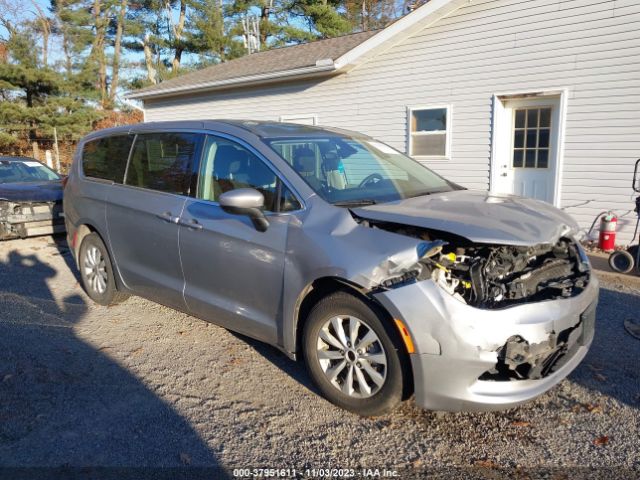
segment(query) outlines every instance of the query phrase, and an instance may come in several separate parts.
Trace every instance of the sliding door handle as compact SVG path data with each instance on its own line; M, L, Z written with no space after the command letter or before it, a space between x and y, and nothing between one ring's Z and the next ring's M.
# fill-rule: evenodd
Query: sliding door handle
M185 220L181 218L178 222L180 225L194 230L201 230L203 229L203 225L196 220L197 219Z
M167 222L176 224L179 223L180 218L175 216L172 216L171 212L167 212L155 215L159 218Z

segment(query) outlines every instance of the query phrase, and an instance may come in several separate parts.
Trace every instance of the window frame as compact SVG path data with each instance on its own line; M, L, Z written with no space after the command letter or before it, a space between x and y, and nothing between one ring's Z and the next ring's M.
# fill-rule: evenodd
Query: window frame
M208 200L202 198L198 198L197 194L200 188L200 173L204 158L207 141L207 137L217 137L237 144L245 149L254 155L268 167L276 177L276 186L278 198L281 196L281 191L283 184L292 193L300 206L299 209L282 212L265 210L264 213L267 216L280 215L287 215L297 213L306 210L306 204L302 199L302 197L281 172L273 165L271 161L262 154L255 148L245 141L236 137L224 133L211 130L199 132L204 134L201 145L200 154L198 157L197 166L194 165L194 174L195 178L192 183L192 187L189 196L196 201L218 206L220 205L218 201ZM276 205L280 205L279 199Z
M407 106L407 155L418 160L434 160L445 161L450 160L451 156L452 117L452 104L439 104L434 105ZM412 132L412 123L413 113L417 111L432 110L437 110L440 109L446 109L446 129L442 130L423 132ZM412 151L413 147L413 135L421 136L440 135L444 133L445 137L445 155L414 155Z
M82 144L78 146L78 151L80 156L79 167L79 171L80 177L84 180L90 181L98 183L103 183L117 185L125 185L126 174L128 169L131 156L135 143L137 133L129 131L126 132L109 134L88 139L82 142ZM107 140L116 137L128 137L132 138L131 144L125 164L124 172L122 178L119 183L117 181L91 176L85 174L84 163L84 149L86 145L92 142Z

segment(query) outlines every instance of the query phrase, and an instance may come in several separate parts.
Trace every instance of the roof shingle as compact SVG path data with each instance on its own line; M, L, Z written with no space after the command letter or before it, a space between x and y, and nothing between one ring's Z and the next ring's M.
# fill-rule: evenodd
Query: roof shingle
M171 79L155 85L132 92L133 97L151 95L167 90L179 90L203 84L207 84L257 75L268 74L315 66L317 61L328 59L335 60L379 32L377 29L298 45L279 48L256 53L218 64Z

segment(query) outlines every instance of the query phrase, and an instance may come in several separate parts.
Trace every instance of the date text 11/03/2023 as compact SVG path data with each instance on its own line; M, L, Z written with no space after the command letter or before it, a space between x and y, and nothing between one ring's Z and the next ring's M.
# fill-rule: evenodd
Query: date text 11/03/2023
M234 478L296 478L300 477L309 478L397 478L399 475L396 470L392 470L376 468L340 469L332 468L308 468L304 469L286 468L239 468L232 471Z

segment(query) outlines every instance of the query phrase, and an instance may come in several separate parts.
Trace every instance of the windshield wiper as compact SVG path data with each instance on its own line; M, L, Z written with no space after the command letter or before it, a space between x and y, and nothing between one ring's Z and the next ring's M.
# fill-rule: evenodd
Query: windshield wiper
M334 206L345 207L354 207L363 206L374 205L378 202L372 199L354 199L352 200L347 200L335 202L333 204Z

